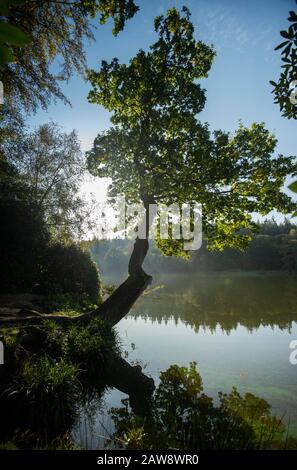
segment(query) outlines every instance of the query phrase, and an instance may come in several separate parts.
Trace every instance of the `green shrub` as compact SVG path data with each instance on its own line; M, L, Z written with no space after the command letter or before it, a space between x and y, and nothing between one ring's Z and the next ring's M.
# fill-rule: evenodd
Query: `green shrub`
M49 246L45 252L42 263L39 282L40 286L39 291L45 294L61 294L70 293L78 296L86 296L90 302L98 303L100 291L100 283L98 271L88 252L81 250L77 245L69 245L65 246L57 243Z

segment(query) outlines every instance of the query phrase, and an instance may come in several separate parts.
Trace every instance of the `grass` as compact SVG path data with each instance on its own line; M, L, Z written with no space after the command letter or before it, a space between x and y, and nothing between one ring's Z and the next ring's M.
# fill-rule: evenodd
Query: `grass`
M76 405L79 393L78 367L62 358L57 362L45 355L39 358L28 357L25 359L19 372L10 382L2 392L1 400L2 406L2 414L7 412L11 421L17 422L17 428L23 432L30 430L30 435L35 433L39 436L45 439L50 439L64 432L74 423L77 416L77 407Z
M95 383L103 376L110 362L112 355L119 352L119 347L116 332L107 323L100 319L94 319L85 327L71 326L66 332L52 321L48 320L44 322L44 326L47 333L47 340L46 351L54 358L64 357L70 363L76 364L80 370L80 378L89 382Z

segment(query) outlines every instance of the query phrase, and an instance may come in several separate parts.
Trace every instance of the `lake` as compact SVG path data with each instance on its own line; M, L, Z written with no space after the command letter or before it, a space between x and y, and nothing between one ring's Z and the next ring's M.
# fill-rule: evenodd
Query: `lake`
M203 380L205 392L216 399L219 390L229 392L234 385L241 392L248 391L264 398L271 404L273 414L283 418L289 426L290 433L297 437L297 365L292 365L289 360L290 351L290 342L297 339L297 278L293 276L265 273L213 273L206 275L166 274L154 278L154 282L150 288L134 306L129 315L116 326L124 353L128 356L128 362L141 364L146 374L152 376L157 384L160 371L167 369L170 364L187 365L193 361L197 362L199 372ZM107 391L100 403L94 404L92 416L82 413L80 422L74 433L76 442L89 448L102 448L107 437L113 430L113 424L108 414L110 407L119 405L121 399L126 397L123 393L113 389Z

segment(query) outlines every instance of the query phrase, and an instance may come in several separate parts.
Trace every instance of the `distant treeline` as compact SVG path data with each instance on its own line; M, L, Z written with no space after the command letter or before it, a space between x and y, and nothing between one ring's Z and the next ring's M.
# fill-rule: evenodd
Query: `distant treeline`
M259 234L255 235L247 249L243 251L229 248L221 252L207 250L205 240L200 249L192 253L189 261L180 258L170 257L165 257L151 240L151 248L145 262L146 269L153 274L158 271L173 272L183 272L196 271L200 272L219 271L234 271L238 270L245 271L276 271L297 272L297 226L287 219L278 224L273 218L260 224ZM133 244L132 240L94 240L90 248L93 259L100 267L101 274L108 276L109 273L125 274L127 267L127 257L131 251Z

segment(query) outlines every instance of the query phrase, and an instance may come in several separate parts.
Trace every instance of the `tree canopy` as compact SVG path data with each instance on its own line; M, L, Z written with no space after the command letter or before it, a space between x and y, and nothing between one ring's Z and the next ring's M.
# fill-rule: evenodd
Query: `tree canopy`
M197 116L205 106L205 91L197 80L207 77L215 55L214 49L195 38L189 10L185 6L180 13L174 8L155 19L155 30L159 37L147 52L140 50L128 64L120 64L116 58L109 63L103 60L100 71L89 70L88 77L93 87L89 95L90 102L102 105L111 112L112 128L96 137L93 148L88 154L88 167L93 175L112 177L109 193L111 198L123 192L129 201L153 201L166 204L191 202L196 201L203 205L203 229L210 248L222 248L226 246L244 247L249 239L249 232L257 230L251 214L255 212L265 215L273 209L288 213L296 207L282 189L286 176L297 169L292 157L274 156L277 140L268 131L262 123L246 128L241 124L233 136L221 130L211 133L208 124L198 120ZM167 254L177 254L182 252L179 241L158 240L159 247Z
M0 43L0 79L4 85L6 101L17 103L18 107L24 107L26 111L35 111L39 105L46 108L53 97L68 102L59 85L62 80L69 80L73 72L83 73L86 65L84 47L85 40L93 40L93 26L90 21L98 16L101 24L105 23L111 17L114 21L113 34L117 35L124 27L126 21L135 15L138 9L133 0L27 0L2 0L1 4ZM61 67L57 64L56 57L61 61Z
M79 193L80 188L85 172L85 162L75 130L67 134L55 123L41 125L35 130L30 132L25 130L14 130L10 128L10 138L4 139L0 148L6 161L14 171L13 180L15 185L18 180L22 187L26 187L25 200L38 209L43 216L53 238L60 240L68 240L81 236L89 227L90 221L87 204Z

